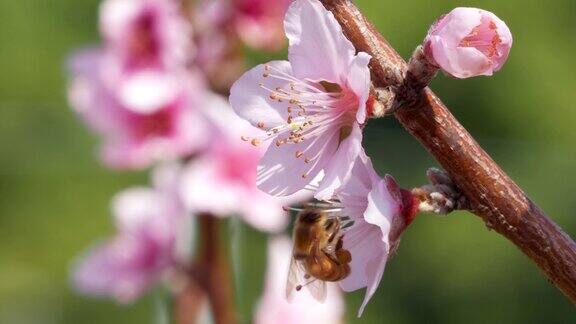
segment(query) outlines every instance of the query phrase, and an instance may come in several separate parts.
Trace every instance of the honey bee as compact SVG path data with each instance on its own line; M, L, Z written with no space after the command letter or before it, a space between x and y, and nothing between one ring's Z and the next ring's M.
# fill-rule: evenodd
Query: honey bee
M308 288L314 298L320 301L324 301L326 297L326 282L339 281L349 276L351 256L350 252L343 248L343 240L342 223L339 217L331 217L325 210L309 207L299 213L296 220L293 233L294 242L291 261L286 288L286 295L289 300L292 296L294 291L300 291L304 286Z

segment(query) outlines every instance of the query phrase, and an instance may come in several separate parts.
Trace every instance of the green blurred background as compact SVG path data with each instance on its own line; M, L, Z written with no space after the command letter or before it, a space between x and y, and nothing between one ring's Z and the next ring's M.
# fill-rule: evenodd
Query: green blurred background
M109 199L122 188L147 182L147 175L139 173L114 173L103 169L95 158L96 141L70 111L64 96L66 83L65 57L72 49L99 41L96 26L98 0L1 0L0 5L0 323L151 323L155 300L149 296L130 307L121 307L110 301L87 299L74 294L69 286L68 272L73 258L88 245L112 232L108 207ZM439 1L358 0L357 4L405 58L421 40L430 24L441 14L457 6L476 6L493 11L507 22L514 35L514 46L508 63L495 77L461 81L439 76L432 86L459 119L500 164L561 227L576 237L576 138L574 97L576 88L576 42L575 38L576 0ZM478 217L462 212L442 218L422 214L403 238L398 255L390 262L377 296L373 298L362 319L354 318L364 292L348 294L348 323L576 323L574 307L543 277L535 266L511 244L486 228ZM436 163L393 119L369 123L365 143L379 171L392 173L403 186L408 187L423 183L426 168ZM241 236L242 284L239 288L243 319L247 322L261 289L264 267L265 237L246 228ZM253 55L253 62L266 59L263 55Z

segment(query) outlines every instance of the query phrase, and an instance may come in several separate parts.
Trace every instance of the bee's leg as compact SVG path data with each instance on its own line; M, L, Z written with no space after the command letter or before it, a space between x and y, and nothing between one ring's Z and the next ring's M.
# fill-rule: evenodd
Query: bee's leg
M336 251L336 255L340 264L348 264L352 259L351 254L348 250L342 249L340 249Z
M338 250L342 249L343 245L343 241L342 237L340 237L336 245L336 250Z
M322 251L326 257L327 257L332 261L337 264L340 264L340 262L338 258L336 253L331 253L324 251Z
M335 241L340 239L341 237L340 231L341 227L341 223L339 222L333 222L332 229L326 228L327 231L331 232L331 233L328 239L328 243L331 244Z
M335 246L334 251L334 256L336 257L338 265L339 264L346 264L350 262L351 260L351 255L349 251L344 249L343 248L343 240L342 236L340 236Z
M329 219L325 222L324 227L324 229L327 231L332 231L332 228L336 225L336 221L335 223L334 219Z

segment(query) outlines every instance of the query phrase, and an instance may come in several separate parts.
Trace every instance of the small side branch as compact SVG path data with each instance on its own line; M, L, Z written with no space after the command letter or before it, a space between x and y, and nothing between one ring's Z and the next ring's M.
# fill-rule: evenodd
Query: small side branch
M437 96L428 88L421 89L411 86L412 79L406 63L367 20L350 0L321 0L325 7L332 12L341 25L346 36L355 46L358 51L363 51L373 56L370 66L374 88L396 89L396 102L401 103L401 107L395 111L395 115L409 133L413 135L437 160L462 192L469 204L469 209L484 220L487 226L502 234L526 254L567 297L576 303L576 243L542 212L478 144L473 138L455 118Z
M420 187L411 190L412 195L416 198L419 203L417 211L434 213L440 215L445 215L456 210L463 210L468 209L468 203L465 197L453 182L449 175L444 171L434 168L430 168L427 172L427 177L430 183Z

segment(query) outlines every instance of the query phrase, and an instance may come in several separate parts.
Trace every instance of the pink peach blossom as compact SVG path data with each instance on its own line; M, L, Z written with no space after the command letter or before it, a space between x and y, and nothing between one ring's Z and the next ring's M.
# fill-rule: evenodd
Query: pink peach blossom
M273 1L263 0L203 0L196 4L195 9L195 18L193 22L199 34L208 33L214 34L219 33L240 38L240 40L249 46L257 49L272 50L278 50L284 45L285 41L282 25L282 20L291 1L292 0L277 0Z
M273 1L265 0L232 0L235 14L235 23L236 29L242 41L252 47L257 48L271 50L278 50L284 43L284 38L281 21L285 14L288 7L292 0L277 0Z
M244 72L245 68L244 56L242 54L239 40L233 23L234 19L233 9L228 0L203 0L196 3L192 12L192 22L194 29L194 41L196 48L196 54L194 58L194 64L203 72L214 87L228 91L233 82Z
M444 72L458 78L467 78L482 75L490 76L501 68L507 59L513 41L511 33L507 25L493 13L477 8L465 8L461 7L453 10L438 20L430 29L424 43L424 50L429 60L438 65Z
M186 215L179 200L175 194L174 171L163 170L156 173L155 180L155 188L138 187L126 190L118 194L113 201L112 208L118 233L113 238L95 246L87 251L85 255L75 266L73 276L73 284L80 293L94 296L111 297L123 303L132 302L161 280L163 276L175 265L175 242L178 225Z
M198 108L201 103L204 88L202 82L192 73L169 73L147 71L127 76L122 88L114 92L106 82L109 69L103 49L90 49L76 53L71 60L72 81L69 90L69 99L72 106L91 128L103 138L102 158L108 167L127 169L138 169L146 167L157 161L170 160L190 154L203 145L204 131L203 121Z
M322 304L312 297L309 293L304 291L291 301L288 301L285 296L285 287L290 261L292 244L289 238L283 236L271 239L269 243L268 252L268 263L266 275L265 289L264 293L257 306L254 323L259 324L267 324L271 323L280 324L306 324L327 323L334 324L343 323L343 317L345 308L345 304L340 291L336 285L329 283L327 297Z
M191 34L191 28L181 12L179 1L173 0L107 0L102 3L100 13L100 29L104 37L105 45L113 59L119 61L121 73L127 73L144 69L179 69L187 63L192 53Z
M208 213L218 217L224 217L236 214L249 224L259 230L276 232L284 228L289 220L288 215L282 207L310 197L308 192L303 191L288 197L279 198L271 196L261 191L256 187L257 165L264 152L262 148L245 145L240 139L241 134L245 134L257 131L250 124L236 116L223 97L214 96L211 102L207 107L213 130L210 145L199 157L190 162L183 172L181 184L181 195L189 211L193 213Z
M244 74L234 85L231 90L230 102L236 113L261 130L262 135L245 139L256 145L262 142L272 142L258 165L258 187L269 194L280 196L291 194L307 186L322 170L325 174L314 196L319 199L329 199L350 176L353 163L361 150L362 128L366 120L366 102L369 93L370 77L368 66L371 56L362 52L356 54L353 46L345 37L333 15L316 0L295 0L289 8L285 20L285 31L289 41L289 61L274 61L256 67Z
M352 256L350 275L340 282L340 286L346 291L352 291L366 287L365 298L357 315L361 315L370 299L374 294L382 278L388 259L395 251L398 246L401 234L410 222L412 218L405 218L403 213L404 207L401 191L391 176L387 175L382 180L373 169L370 159L362 152L354 165L351 178L344 186L338 197L343 208L342 214L350 217L354 223L344 234L344 248L348 250Z

